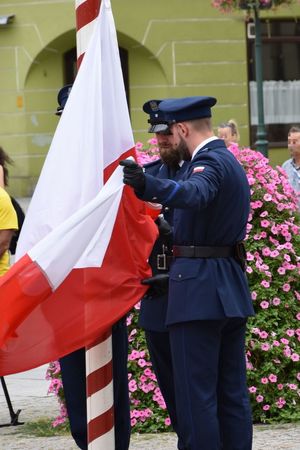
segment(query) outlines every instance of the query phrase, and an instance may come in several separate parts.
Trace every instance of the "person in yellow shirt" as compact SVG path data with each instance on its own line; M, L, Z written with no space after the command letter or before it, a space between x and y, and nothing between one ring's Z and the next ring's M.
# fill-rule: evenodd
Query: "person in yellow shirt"
M4 189L0 187L0 276L4 275L4 274L9 268L9 254L8 250L9 248L10 242L15 232L18 228L18 222L16 213L9 196Z

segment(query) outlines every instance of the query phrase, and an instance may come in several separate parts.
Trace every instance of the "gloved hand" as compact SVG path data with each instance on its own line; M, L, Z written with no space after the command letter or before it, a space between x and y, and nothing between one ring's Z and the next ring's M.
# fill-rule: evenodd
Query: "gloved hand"
M118 163L125 168L123 170L124 175L123 180L124 184L126 184L134 188L134 190L142 194L145 188L145 175L142 167L138 165L135 161L127 159L128 160L122 160Z
M161 237L169 239L167 240L172 239L173 234L173 230L171 225L168 223L166 219L165 220L162 214L160 215L159 215L155 221L158 227L160 237Z
M141 282L141 284L150 286L146 294L149 297L156 297L164 295L168 293L169 281L169 274L165 273L166 274L159 274L149 278L143 279Z

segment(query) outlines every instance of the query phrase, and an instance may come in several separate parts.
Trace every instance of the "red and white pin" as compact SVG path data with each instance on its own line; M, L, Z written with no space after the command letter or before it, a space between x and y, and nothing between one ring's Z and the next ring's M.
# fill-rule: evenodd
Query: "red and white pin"
M198 166L193 169L193 173L200 173L204 171L205 170L205 166Z

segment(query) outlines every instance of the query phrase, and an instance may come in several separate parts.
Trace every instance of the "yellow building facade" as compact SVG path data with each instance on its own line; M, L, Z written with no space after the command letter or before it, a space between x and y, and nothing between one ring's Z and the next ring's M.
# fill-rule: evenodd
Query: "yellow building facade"
M150 98L159 98L201 95L215 96L219 101L214 108L214 125L234 117L239 126L242 145L249 145L251 120L249 83L251 77L253 38L245 21L245 12L241 11L224 15L212 7L210 0L151 0L111 0L124 65L128 76L126 80L132 125L136 141L147 141L147 118L142 109L142 104ZM30 196L33 191L56 127L58 118L54 115L57 105L57 94L60 88L69 81L74 63L74 48L76 44L75 15L75 0L5 0L0 2L0 144L16 162L10 173L10 192L17 197ZM262 19L266 19L265 30L272 29L272 23L283 21L289 31L289 23L293 24L300 15L300 5L295 4L290 8L282 8L276 12L263 12ZM280 164L289 157L281 137L270 151L271 164ZM291 40L296 49L298 44L298 27L292 29ZM291 118L298 119L296 113Z

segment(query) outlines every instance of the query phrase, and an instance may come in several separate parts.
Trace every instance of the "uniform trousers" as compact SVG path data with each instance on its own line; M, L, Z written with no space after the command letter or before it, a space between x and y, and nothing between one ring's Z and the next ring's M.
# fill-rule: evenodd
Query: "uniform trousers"
M127 329L125 319L122 319L113 326L112 331L113 369L114 412L115 440L115 450L128 450L130 438L130 415L127 364L128 352L128 342ZM67 410L70 423L71 433L78 447L83 450L87 450L87 418L86 395L86 376L85 349L82 348L60 359L61 372Z
M179 434L177 419L175 399L175 391L173 379L173 373L169 333L167 332L161 332L145 330L146 341L150 356L151 361L158 383L161 392L164 398L170 418L172 426L178 437L178 450L184 450L183 444Z
M184 450L250 450L252 446L252 423L251 410L246 380L245 341L246 318L226 318L222 320L201 320L176 324L169 327L175 386L177 415L180 434L184 441Z

